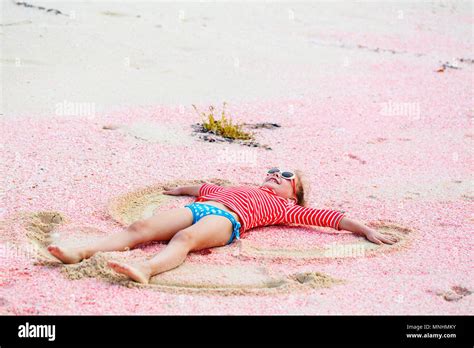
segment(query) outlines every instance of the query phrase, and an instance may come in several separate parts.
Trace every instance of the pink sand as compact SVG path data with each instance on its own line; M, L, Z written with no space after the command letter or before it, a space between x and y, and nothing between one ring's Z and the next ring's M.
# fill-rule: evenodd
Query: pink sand
M276 164L302 168L312 182L312 207L346 209L347 216L367 222L380 219L393 221L419 231L411 248L384 256L328 262L313 261L300 264L269 262L267 267L288 271L319 271L346 280L346 284L302 294L255 296L176 295L143 289L132 289L94 279L68 280L58 270L34 265L31 259L5 253L0 256L0 314L19 314L472 314L474 295L469 295L456 302L448 302L436 293L458 285L473 290L473 194L468 190L472 182L472 142L473 136L472 65L465 63L460 70L449 69L437 74L438 60L401 54L373 53L374 61L353 57L350 66L334 74L321 74L321 79L314 82L313 96L297 99L266 100L229 105L229 114L243 122L278 122L283 126L278 130L259 130L259 141L271 145L273 151L257 149L257 165L212 161L225 145L201 142L190 136L189 144L150 142L139 140L114 130L103 130L101 126L112 123L131 126L134 122L153 122L181 129L183 133L191 134L190 125L198 121L190 105L184 108L156 106L129 109L88 117L14 118L3 120L1 126L3 207L1 212L3 220L20 211L58 210L68 216L74 223L92 225L112 233L120 229L107 217L106 206L109 199L140 187L171 180L220 177L237 183L260 182L267 167ZM286 245L316 245L350 238L340 233L327 233L305 228L266 228L252 231L245 237L267 247ZM421 115L382 115L382 104L389 103L417 103ZM385 40L387 47L414 50L419 45L425 53L433 50L430 38L421 37L398 47ZM212 253L205 256L190 256L193 262L233 262L230 256ZM448 46L466 49L463 43L450 41ZM231 151L248 150L236 145L228 145Z

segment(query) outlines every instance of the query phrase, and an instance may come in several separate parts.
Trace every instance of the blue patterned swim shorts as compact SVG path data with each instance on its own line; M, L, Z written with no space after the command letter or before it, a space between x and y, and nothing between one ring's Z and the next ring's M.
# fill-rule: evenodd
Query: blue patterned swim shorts
M235 219L233 215L223 210L211 205L198 203L193 203L185 206L191 210L193 215L193 224L197 222L205 216L210 215L217 215L222 216L228 218L231 222L233 227L233 231L230 239L227 244L231 244L234 239L240 239L240 230L241 224Z

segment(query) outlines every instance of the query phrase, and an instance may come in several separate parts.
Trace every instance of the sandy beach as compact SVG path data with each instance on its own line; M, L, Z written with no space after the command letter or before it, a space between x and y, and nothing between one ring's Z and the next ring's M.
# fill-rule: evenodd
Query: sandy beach
M0 198L0 314L329 314L472 315L474 285L473 262L473 68L472 1L364 2L192 2L32 1L26 3L3 0L1 21ZM253 229L238 243L190 254L183 266L153 278L150 285L138 285L112 272L106 265L109 259L152 257L166 246L160 242L124 252L101 253L76 265L61 265L45 249L49 243L78 244L117 232L132 222L192 202L192 198L164 196L162 187L208 181L229 185L259 185L267 169L275 165L303 170L311 184L310 207L343 210L346 214L398 239L394 246L378 246L348 232L319 227L277 226ZM204 111L212 104L219 110L226 101L228 114L239 123L276 123L281 127L253 129L259 148L234 143L204 141L192 126L201 121L191 104Z

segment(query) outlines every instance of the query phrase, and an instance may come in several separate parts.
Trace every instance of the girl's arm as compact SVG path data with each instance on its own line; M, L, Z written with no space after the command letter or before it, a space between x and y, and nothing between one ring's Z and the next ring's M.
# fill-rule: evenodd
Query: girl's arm
M316 209L294 205L286 213L285 220L286 222L299 224L326 227L330 227L337 230L345 230L365 236L370 241L377 244L387 243L388 244L392 244L397 241L390 237L382 234L361 223L346 217L343 212L334 210Z
M167 188L166 189L163 193L169 195L184 195L199 196L199 192L202 185L197 185L199 186L186 186L174 188L171 189Z
M377 244L381 244L385 243L388 244L392 244L396 242L394 238L380 233L363 224L359 222L346 217L343 217L339 224L340 229L346 230L364 236L370 241Z
M285 222L303 225L319 226L324 227L330 227L337 230L341 229L339 225L344 216L344 213L334 210L320 209L316 209L302 206L298 205L293 205L286 211L285 216Z
M165 188L164 194L173 195L189 195L198 197L200 196L204 196L208 194L218 192L224 189L221 186L209 183L205 183L201 185L192 186L178 187L173 189Z

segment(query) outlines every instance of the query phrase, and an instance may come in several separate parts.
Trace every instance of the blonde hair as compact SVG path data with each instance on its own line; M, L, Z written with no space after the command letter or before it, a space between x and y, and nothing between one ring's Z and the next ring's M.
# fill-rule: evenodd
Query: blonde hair
M310 186L308 182L305 178L303 172L300 170L295 170L295 174L298 179L296 183L296 192L297 204L304 207L308 205L307 199L310 190Z

